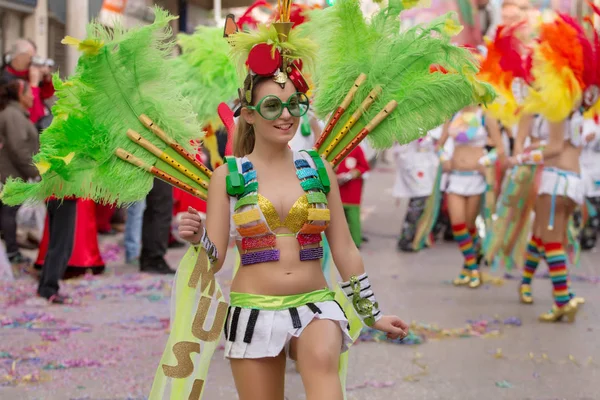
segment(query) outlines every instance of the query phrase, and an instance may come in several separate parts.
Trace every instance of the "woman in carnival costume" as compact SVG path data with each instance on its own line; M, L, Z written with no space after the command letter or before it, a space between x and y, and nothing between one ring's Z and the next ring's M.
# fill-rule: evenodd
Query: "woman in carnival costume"
M570 16L559 14L552 21L543 23L540 28L540 36L534 48L531 67L532 85L523 88L527 91L524 104L524 113L519 126L519 138L531 133L539 141L511 159L512 164L544 165L535 206L535 218L532 238L527 248L526 262L519 293L521 301L528 304L532 303L531 280L542 257L548 264L553 287L554 305L550 311L539 316L539 320L545 322L557 322L566 317L569 322L573 322L579 307L585 300L574 296L569 287L566 247L568 240L569 221L577 205L582 205L584 196L579 160L582 148L588 140L582 136L583 117L582 112L595 105L598 99L599 71L597 67L600 45L597 35L591 40L587 38L584 29Z
M317 111L326 114L336 111L316 145L317 151L296 153L288 149L287 144L294 134L300 117L308 111L307 87L299 68L303 64L310 65L310 43L296 37L293 29L284 41L278 33L285 25L284 18L268 28L261 26L258 33L235 33L229 37L234 52L249 69L242 88L240 118L235 136L234 159L228 159L227 166L216 170L209 189L206 229L193 210L182 223L180 234L194 244L201 244L212 257L213 270L218 270L224 261L224 253L230 236L234 238L241 253L242 265L234 279L225 326L226 343L225 356L229 358L240 398L279 399L283 397L283 383L286 355L296 360L309 399L342 399L343 390L338 375L338 359L352 341L348 320L328 289L319 265L321 233L325 233L330 244L334 261L343 280L340 287L353 303L365 323L394 337L405 335L406 325L396 317L381 315L360 257L346 224L335 174L325 160L337 166L338 160L351 153L367 130L387 143L393 138L386 138L385 115L393 115L398 96L372 69L358 66L358 60L335 58L326 51L343 52L341 48L327 49L326 46L352 46L354 52L370 48L353 44L370 36L379 44L391 39L390 46L401 44L408 38L398 37L395 19L399 10L386 9L367 26L355 1L342 1L326 12L312 14L307 30L320 33L320 61L315 74ZM331 81L336 64L356 71L345 76L335 75L343 84ZM273 262L285 269L274 275ZM359 304L364 303L371 311L365 313ZM354 35L347 33L350 28L360 31ZM275 51L265 38L277 44ZM222 223L231 217L230 227ZM339 145L346 147L336 156ZM275 54L275 63L266 55ZM471 92L467 103L474 100ZM424 35L424 42L433 39ZM425 67L425 77L431 76ZM299 186L293 174L301 180ZM280 47L283 57L279 62ZM232 184L237 180L239 189ZM399 49L393 53L400 57ZM294 256L300 249L300 257Z
M499 127L498 121L489 114L482 105L471 105L461 110L450 120L444 124L442 136L438 144L438 149L442 148L449 137L453 137L454 149L451 158L441 152L441 158L443 169L450 172L446 189L447 204L454 237L464 258L462 270L458 277L453 280L453 284L457 286L467 286L471 288L478 288L482 282L479 270L479 264L481 257L481 246L479 233L475 223L481 209L482 197L487 191L493 191L493 182L495 175L491 175L491 183L487 169L494 164L496 157L502 157L506 154ZM489 138L496 150L495 155L487 153L485 148Z
M528 55L529 51L517 38L525 28L525 21L507 26L503 25L499 26L494 37L486 41L486 55L479 74L479 78L492 85L498 95L495 101L487 106L486 112L497 120L503 127L517 127L522 113L522 97L519 92L513 90L514 82L530 81L529 73L523 55ZM504 165L500 164L498 170L500 176L498 188L499 197L486 212L486 233L483 244L483 250L486 261L491 265L495 265L501 259L509 269L514 263L514 254L519 252L520 247L528 234L526 219L521 216L530 212L524 211L521 202L521 198L527 198L526 193L521 189L525 181L531 177L531 167L512 168L506 175L502 174ZM510 128L516 136L517 128ZM496 198L490 194L487 198ZM514 143L516 149L519 143ZM493 213L497 218L491 218Z
M196 136L200 126L189 103L170 81L172 73L165 59L173 48L168 27L171 17L157 8L155 24L127 31L117 26L110 33L97 23L90 26L87 40L65 39L83 52L74 75L66 82L55 81L60 96L54 110L57 115L35 160L46 164L41 183L34 184L8 181L1 199L12 204L28 199L42 199L52 193L60 197L76 194L119 204L140 200L150 189L154 175L208 201L206 225L192 208L182 220L179 234L194 243L179 266L173 288L171 333L149 398L201 398L209 363L224 330L226 341L225 354L230 360L240 399L283 399L286 355L297 359L308 399L343 399L348 348L360 331L363 323L388 333L391 338L405 337L408 327L396 316L383 316L345 222L334 169L368 134L376 148L416 139L424 129L432 129L469 104L493 100L492 89L476 80L477 65L470 52L450 44L450 38L461 30L452 14L443 16L427 27L417 27L400 33L399 16L405 2L392 2L367 24L356 1L342 0L327 10L315 12L305 32L317 32L317 47L288 24L290 2L281 4L279 21L251 32L238 32L234 21L228 18L226 30L234 58L245 70L233 156L212 173L191 155L189 141ZM317 116L333 115L313 151L293 152L286 146L309 107L302 67L309 68L315 55L320 61L314 70ZM233 281L229 305L213 275L222 267L230 235L235 238L243 262ZM322 232L328 236L335 263L343 280L334 292L328 288L320 266ZM447 74L430 73L430 64L443 64ZM62 156L73 153L67 164Z

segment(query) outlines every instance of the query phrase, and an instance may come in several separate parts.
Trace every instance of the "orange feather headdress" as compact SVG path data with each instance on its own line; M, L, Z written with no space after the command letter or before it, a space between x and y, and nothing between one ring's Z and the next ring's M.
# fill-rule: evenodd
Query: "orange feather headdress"
M575 108L582 106L586 108L592 107L598 100L598 85L600 84L597 58L600 54L597 40L590 40L585 33L584 29L574 19L567 15L560 14L551 22L541 24L539 40L533 55L532 74L534 79L533 88L529 92L525 105L525 111L532 113L539 113L551 121L558 122L566 119Z
M531 60L530 51L517 37L515 33L523 24L513 26L499 26L492 41L487 41L487 52L485 57L482 61L478 77L493 86L498 95L495 101L486 107L486 111L499 120L506 126L517 124L522 108L520 104L524 99L523 89L533 81L530 71Z

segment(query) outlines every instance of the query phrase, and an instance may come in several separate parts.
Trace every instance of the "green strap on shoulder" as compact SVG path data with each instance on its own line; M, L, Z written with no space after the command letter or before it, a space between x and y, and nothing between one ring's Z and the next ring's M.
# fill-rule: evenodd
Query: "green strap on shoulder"
M323 185L324 193L329 193L330 189L330 182L327 170L320 155L314 150L312 149L308 150L300 150L310 155L314 162L320 180L322 185Z
M228 195L238 197L244 194L245 186L245 182L242 174L239 172L236 157L226 157L226 161L228 168L229 173L226 178L226 186Z

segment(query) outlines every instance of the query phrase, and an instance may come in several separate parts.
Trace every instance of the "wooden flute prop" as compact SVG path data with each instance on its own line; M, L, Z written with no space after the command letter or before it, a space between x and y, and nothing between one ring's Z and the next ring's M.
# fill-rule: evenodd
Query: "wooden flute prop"
M363 72L358 77L340 105L335 112L331 117L321 135L315 144L314 148L318 151L328 137L331 133L342 116L353 100L355 95L359 88L366 80L367 76Z
M348 133L351 129L361 117L365 111L369 109L375 100L382 90L380 86L376 86L369 94L357 109L348 120L339 133L333 138L332 142L328 145L323 154L326 157L333 151L338 144Z
M119 148L115 151L116 156L123 160L144 170L162 180L174 186L206 201L207 196L199 190L183 182L169 174L153 166L147 164L142 160L136 157L123 149Z
M200 177L163 151L144 138L137 132L131 129L127 130L127 136L134 142L153 154L158 158L167 163L202 187L208 190L208 184Z
M384 120L391 114L398 105L397 101L392 100L362 129L359 133L330 163L335 167L371 132Z
M139 117L140 122L153 133L183 157L189 162L191 163L210 179L212 172L205 165L201 163L191 154L187 151L180 145L169 138L167 134L159 127L146 115L142 114Z

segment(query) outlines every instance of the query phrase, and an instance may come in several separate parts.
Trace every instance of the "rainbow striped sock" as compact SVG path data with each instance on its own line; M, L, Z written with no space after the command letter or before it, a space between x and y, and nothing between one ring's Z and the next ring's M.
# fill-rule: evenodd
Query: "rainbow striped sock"
M568 303L571 298L569 290L567 271L567 258L562 243L557 242L555 243L545 243L545 258L548 264L553 287L553 293L556 305L561 307Z
M527 247L526 260L524 267L521 284L530 284L541 259L541 255L539 249L543 244L539 238L533 236L529 242Z
M473 241L471 236L465 224L461 223L452 226L452 231L456 242L458 243L460 251L462 252L465 260L464 264L464 268L470 270L477 270L478 266L476 263L476 257L473 245Z
M480 239L479 234L476 227L473 227L469 228L469 233L472 239L473 246L475 250L476 254L479 249L480 241Z

